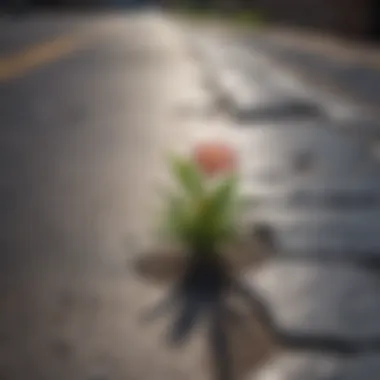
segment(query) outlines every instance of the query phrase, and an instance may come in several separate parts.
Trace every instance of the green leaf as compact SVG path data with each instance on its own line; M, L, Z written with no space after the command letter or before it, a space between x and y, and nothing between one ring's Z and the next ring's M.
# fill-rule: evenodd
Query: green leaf
M237 228L236 220L237 208L237 179L235 175L231 175L217 184L203 182L207 180L194 163L185 159L174 157L171 161L173 173L182 190L179 194L169 194L167 198L167 212L165 216L165 224L170 236L187 248L207 253L216 252L221 244L231 239L235 236Z
M167 224L169 234L176 239L180 240L183 239L186 234L187 228L188 218L187 214L186 203L182 197L178 196L172 195L168 202L168 207L166 221L166 226Z
M208 247L216 247L226 240L228 240L234 234L233 230L235 227L235 208L236 186L237 182L235 176L231 176L220 184L214 191L209 194L202 200L202 204L198 208L196 219L193 221L194 225L194 239L197 245L202 245Z
M193 197L197 197L203 195L203 177L200 171L194 163L189 160L177 157L173 157L171 161L171 165L172 171L179 184L185 192L189 195Z
M237 177L234 175L230 175L227 179L222 182L216 189L214 193L211 198L211 211L215 216L217 218L222 218L226 216L234 205L236 200L237 192Z

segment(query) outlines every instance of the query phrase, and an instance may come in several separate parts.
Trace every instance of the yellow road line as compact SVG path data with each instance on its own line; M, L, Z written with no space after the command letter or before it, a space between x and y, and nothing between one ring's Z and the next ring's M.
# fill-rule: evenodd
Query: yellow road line
M54 40L30 47L22 52L6 58L0 59L0 83L22 75L30 70L39 66L56 60L74 51L80 44L80 42L84 39L77 35L67 35L58 37Z

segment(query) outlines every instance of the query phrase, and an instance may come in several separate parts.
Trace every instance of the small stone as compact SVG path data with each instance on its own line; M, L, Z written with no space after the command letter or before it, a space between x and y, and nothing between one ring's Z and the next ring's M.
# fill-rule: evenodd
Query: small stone
M331 342L341 345L346 345L350 349L380 343L380 283L376 277L364 269L341 265L331 265L320 263L271 260L258 271L246 274L246 281L253 286L267 308L271 319L277 331L285 337L303 339L307 342Z

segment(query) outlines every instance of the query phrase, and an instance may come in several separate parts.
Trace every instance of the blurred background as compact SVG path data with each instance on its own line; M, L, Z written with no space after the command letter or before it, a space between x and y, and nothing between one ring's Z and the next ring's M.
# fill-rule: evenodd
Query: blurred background
M348 36L364 38L370 40L378 40L380 34L379 17L379 2L375 0L306 0L256 0L246 1L212 0L206 1L192 0L159 0L155 1L151 0L58 0L2 0L1 5L2 10L14 11L29 10L41 8L63 9L84 8L90 9L111 8L121 8L151 4L160 5L173 9L177 8L204 11L255 12L267 21L277 22L309 27L336 32Z
M204 353L204 335L181 350L170 350L162 339L163 324L170 325L169 318L148 327L140 323L140 311L161 297L164 287L136 277L131 260L149 246L157 195L156 186L168 174L164 155L206 131L239 142L249 172L246 179L250 191L263 200L261 214L277 228L284 244L279 253L318 258L378 260L380 249L379 227L380 214L379 125L380 83L380 0L0 0L0 380L210 380L210 364ZM284 278L268 269L275 313L279 309L291 321L290 336L303 336L308 345L328 358L315 363L327 377L285 377L293 364L276 372L288 380L329 380L330 352L379 348L380 337L378 283L369 272L340 268L340 275L318 263L321 267L284 270ZM235 351L240 353L235 380L249 379L265 360L277 361L281 353L289 349L265 338L262 347L244 345L250 333L240 333ZM372 380L361 372L358 379ZM275 295L286 294L286 303ZM227 97L222 84L227 83Z

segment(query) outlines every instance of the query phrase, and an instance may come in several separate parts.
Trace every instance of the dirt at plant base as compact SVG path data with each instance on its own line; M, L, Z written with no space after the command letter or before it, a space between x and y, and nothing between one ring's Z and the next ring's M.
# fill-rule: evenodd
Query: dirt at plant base
M144 279L160 285L166 284L176 280L184 273L186 257L185 253L177 249L169 248L161 248L140 254L134 263L136 272ZM258 268L261 264L270 254L267 249L252 239L245 239L245 240L232 245L226 249L223 255L232 273L237 275L241 272L247 269Z
M223 321L222 333L226 335L228 353L234 380L243 380L250 373L261 366L281 350L281 346L276 340L267 324L261 319L259 314L250 308L241 297L232 294L226 297L224 303L231 314L226 315ZM177 250L171 249L145 253L136 261L135 269L143 281L148 281L160 286L174 285L185 271L185 255ZM226 250L225 258L233 274L237 275L246 269L259 268L269 253L264 248L254 241L244 241ZM214 348L206 337L206 341L209 345L203 365L215 374L211 379L218 380L218 370L219 366ZM214 326L212 316L201 319L206 328L205 333Z

